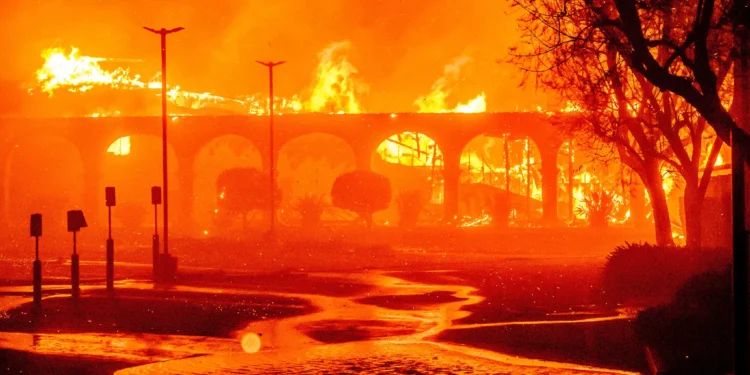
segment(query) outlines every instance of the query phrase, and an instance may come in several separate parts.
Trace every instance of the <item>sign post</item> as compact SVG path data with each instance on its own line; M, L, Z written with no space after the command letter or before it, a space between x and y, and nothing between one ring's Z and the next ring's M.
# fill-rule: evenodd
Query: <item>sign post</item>
M71 293L73 298L76 299L80 296L79 275L79 258L77 252L77 240L76 233L82 228L88 227L82 211L78 210L71 210L67 212L67 220L68 232L73 232L73 253L71 257Z
M153 269L153 279L154 283L159 282L159 271L158 267L160 250L159 249L158 219L158 205L161 204L161 187L157 186L153 186L151 189L151 202L154 207L154 234L152 240Z
M39 258L39 238L42 234L42 215L38 213L31 215L30 226L30 235L35 238L35 259L33 263L33 301L35 306L37 307L41 306L42 292L42 283L41 262Z
M105 187L105 202L108 209L108 238L106 242L106 286L107 292L110 297L114 295L114 242L112 238L112 207L116 205L115 187Z

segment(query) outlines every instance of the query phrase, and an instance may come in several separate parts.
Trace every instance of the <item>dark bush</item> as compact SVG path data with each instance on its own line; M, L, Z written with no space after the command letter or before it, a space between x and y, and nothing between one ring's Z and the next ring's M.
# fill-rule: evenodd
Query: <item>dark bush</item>
M606 191L600 192L593 192L590 194L585 195L581 205L576 208L577 213L587 219L591 228L607 228L609 221L614 215L616 206L615 207L614 196L610 193Z
M668 302L680 286L692 276L712 270L719 270L731 261L729 251L717 249L697 249L669 246L660 246L648 244L627 244L619 246L610 254L604 267L602 284L606 301L627 304L654 305Z
M701 274L693 277L680 287L674 299L670 304L645 310L638 315L635 324L636 333L643 343L651 348L662 361L669 373L680 374L727 374L732 372L732 311L731 268L727 267L722 271L714 271Z
M325 209L325 202L322 196L309 194L299 199L293 206L294 210L300 214L302 221L302 226L306 228L314 228L320 226L321 217Z

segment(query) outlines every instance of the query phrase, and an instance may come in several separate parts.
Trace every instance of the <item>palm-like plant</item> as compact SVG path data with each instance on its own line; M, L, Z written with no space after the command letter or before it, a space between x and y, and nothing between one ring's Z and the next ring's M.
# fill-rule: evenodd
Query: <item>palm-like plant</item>
M310 228L317 227L320 223L322 214L325 208L325 203L323 197L320 195L308 194L297 201L293 206L294 210L300 214L302 218L302 223L303 227Z
M584 196L582 203L576 207L576 213L581 216L585 217L588 221L590 226L596 228L600 228L607 227L609 221L615 214L616 207L613 194L606 191L599 192L593 192Z

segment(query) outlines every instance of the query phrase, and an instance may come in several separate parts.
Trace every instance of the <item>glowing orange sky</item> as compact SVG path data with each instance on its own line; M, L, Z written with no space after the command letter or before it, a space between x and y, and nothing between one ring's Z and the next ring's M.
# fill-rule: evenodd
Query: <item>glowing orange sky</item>
M161 27L184 26L186 30L169 37L169 82L194 91L209 91L224 95L265 92L267 88L267 70L255 64L255 60L287 60L287 64L279 68L276 78L276 91L280 97L306 93L318 58L317 53L332 42L346 40L353 42L349 59L359 70L359 75L369 86L369 92L361 99L366 112L416 111L413 102L419 96L429 93L432 83L442 75L444 66L464 53L473 59L461 75L464 79L451 99L453 103L464 102L485 91L489 111L509 111L551 106L555 102L532 88L517 88L521 73L509 63L497 64L495 60L507 58L508 47L517 42L518 32L515 20L519 11L509 9L509 2L499 0L471 1L451 0L329 0L321 1L282 0L166 1L140 0L118 1L92 0L43 0L37 1L5 0L0 3L0 40L5 50L0 61L0 79L29 81L41 63L40 51L51 46L76 47L89 56L145 60L141 63L130 63L131 68L148 78L159 69L158 37L143 30L140 26Z

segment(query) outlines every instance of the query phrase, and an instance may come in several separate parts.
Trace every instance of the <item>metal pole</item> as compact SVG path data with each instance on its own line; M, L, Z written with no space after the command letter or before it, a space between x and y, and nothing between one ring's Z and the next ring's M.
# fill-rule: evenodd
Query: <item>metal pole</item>
M166 32L160 33L161 39L162 86L162 96L161 100L162 108L162 158L163 180L163 220L164 234L163 238L165 255L169 253L168 238L169 238L168 225L168 165L167 161L168 157L167 148L167 96L166 65Z
M510 170L509 153L508 136L506 133L504 136L504 151L505 167L506 197L509 205L510 203L511 196L510 193L510 181L509 168Z
M527 136L526 141L526 164L527 169L526 174L526 206L527 218L530 222L531 218L530 201L530 157L529 140Z
M269 195L270 199L270 233L274 234L275 230L276 213L275 210L275 172L274 149L274 106L273 83L273 69L274 67L285 63L285 61L275 62L269 62L265 63L260 61L255 61L264 66L268 67L269 73L269 185L270 191Z
M168 174L167 151L167 95L166 62L166 35L185 29L181 27L169 30L162 28L158 30L145 27L143 28L160 36L161 48L161 61L162 69L161 74L162 78L161 87L162 96L161 100L162 108L162 159L163 181L164 237L164 246L165 254L169 254L168 239Z

